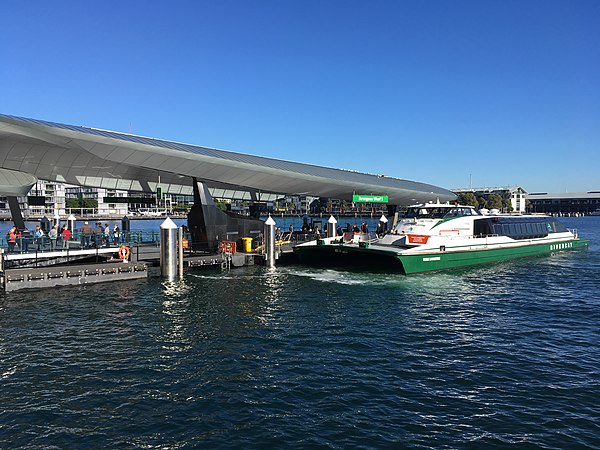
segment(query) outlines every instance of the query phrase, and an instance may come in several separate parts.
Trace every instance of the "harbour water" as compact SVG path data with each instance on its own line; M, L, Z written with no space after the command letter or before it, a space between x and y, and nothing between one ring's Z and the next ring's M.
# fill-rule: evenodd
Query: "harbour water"
M394 274L316 270L301 266L193 271L176 283L149 280L10 294L0 299L0 448L552 448L600 448L600 217L562 218L564 224L592 242L587 251L561 253L455 271L407 277Z

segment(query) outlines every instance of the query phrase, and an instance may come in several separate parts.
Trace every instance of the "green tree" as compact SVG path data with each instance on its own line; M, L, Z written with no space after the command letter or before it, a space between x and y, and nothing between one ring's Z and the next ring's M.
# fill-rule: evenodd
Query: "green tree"
M79 208L90 209L97 208L98 204L97 200L90 198L85 198L82 197L78 198L70 198L66 199L65 203L67 208Z
M504 198L503 200L502 198L502 208L504 212L511 212L513 211L513 207L511 202L510 199L508 199Z
M477 199L473 193L471 192L465 192L467 193L462 193L458 195L458 200L459 204L464 205L470 205L476 208L480 207L479 206L479 203Z
M226 200L220 199L214 199L214 201L217 207L218 208L223 211L227 211L229 201L228 203Z
M498 210L502 209L503 204L503 200L501 196L497 194L491 194L488 196L487 203L487 208L490 209L498 209Z

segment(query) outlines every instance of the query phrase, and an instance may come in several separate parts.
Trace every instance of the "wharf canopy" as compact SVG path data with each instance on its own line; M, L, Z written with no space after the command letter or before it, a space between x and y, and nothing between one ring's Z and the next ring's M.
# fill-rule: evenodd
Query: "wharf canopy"
M115 132L0 114L0 168L7 170L0 175L21 182L22 189L35 183L35 178L92 187L145 192L155 192L159 185L165 193L191 195L193 191L193 179L203 182L213 197L269 201L287 194L306 195L351 200L353 194L388 195L388 204L403 205L436 200L443 201L453 200L456 196L448 190L428 184L405 180L239 153Z

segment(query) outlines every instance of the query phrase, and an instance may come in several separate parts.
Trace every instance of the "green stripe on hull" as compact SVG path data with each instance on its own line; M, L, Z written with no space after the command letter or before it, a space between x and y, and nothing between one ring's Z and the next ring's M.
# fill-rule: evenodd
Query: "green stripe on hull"
M552 243L544 243L538 244L496 249L476 250L470 250L451 252L437 252L415 255L396 255L401 262L405 273L410 274L449 269L494 262L537 255L559 251L586 248L589 242L577 239L567 241Z

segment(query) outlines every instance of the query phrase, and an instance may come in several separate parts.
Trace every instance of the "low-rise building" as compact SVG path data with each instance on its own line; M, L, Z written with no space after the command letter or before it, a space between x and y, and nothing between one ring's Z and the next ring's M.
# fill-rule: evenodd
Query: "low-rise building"
M561 215L578 214L590 214L600 208L600 191L588 191L590 192L568 193L546 193L544 192L527 194L527 198L530 205L530 212Z

